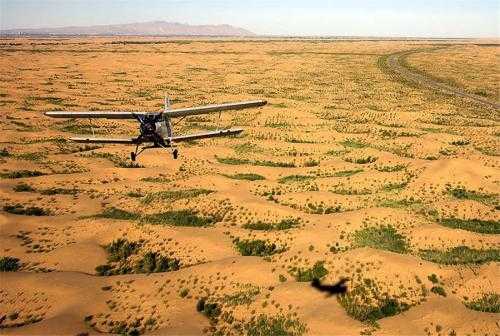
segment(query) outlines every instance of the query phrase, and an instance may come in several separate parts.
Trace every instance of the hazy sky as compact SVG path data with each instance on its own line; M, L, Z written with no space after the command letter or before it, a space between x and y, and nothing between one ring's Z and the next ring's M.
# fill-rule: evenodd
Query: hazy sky
M412 1L382 0L344 0L340 1L298 0L114 0L0 0L0 25L1 29L18 28L28 28L125 23L160 20L193 24L220 24L225 23L248 29L259 34L289 35L399 36L440 37L500 37L500 0L416 0Z

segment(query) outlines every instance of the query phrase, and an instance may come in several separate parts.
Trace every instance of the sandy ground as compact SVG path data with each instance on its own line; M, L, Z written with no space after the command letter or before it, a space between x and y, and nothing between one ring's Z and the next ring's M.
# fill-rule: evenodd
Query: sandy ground
M499 111L494 107L433 90L394 73L386 61L388 56L419 49L397 65L496 103L499 47L479 41L374 41L198 40L82 38L54 39L0 39L0 142L0 197L3 209L0 213L0 254L3 271L10 256L16 271L0 272L0 333L12 335L127 333L182 335L216 334L281 335L499 335L500 298ZM65 141L67 137L89 133L88 121L47 119L42 112L52 110L105 110L160 111L166 93L177 107L266 98L267 106L255 109L188 118L175 125L176 133L183 134L232 126L246 129L242 136L180 144L178 161L164 150L150 150L139 156L139 167L130 167L130 147L115 145L87 147ZM115 137L137 134L137 124L129 121L95 121L97 135ZM328 284L349 277L347 295L329 297L309 286L313 276ZM268 247L244 256L237 247L254 240ZM177 267L149 268L151 255L177 263ZM132 245L114 253L108 246L119 239ZM109 265L120 275L98 275L99 265ZM485 79L484 91L469 67Z

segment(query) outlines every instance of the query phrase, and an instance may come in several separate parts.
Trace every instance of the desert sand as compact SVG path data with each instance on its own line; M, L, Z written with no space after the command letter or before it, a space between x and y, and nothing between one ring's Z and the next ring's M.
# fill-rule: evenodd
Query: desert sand
M155 38L5 38L0 40L0 177L0 259L0 333L8 335L90 335L102 333L172 335L500 335L500 276L500 143L499 92L499 44L477 40L353 40L178 40ZM161 111L165 94L172 99L174 108L264 98L269 102L262 108L186 118L174 126L177 135L234 126L246 129L241 136L180 144L178 161L165 150L146 150L133 165L128 156L133 147L116 145L93 146L70 143L68 137L90 133L88 120L53 120L42 115L48 110L95 110ZM96 135L111 137L137 135L136 122L95 120ZM349 277L347 295L330 297L310 287L315 276L328 285ZM396 71L390 55L402 55L396 63L418 78ZM466 96L442 91L434 83L446 83Z

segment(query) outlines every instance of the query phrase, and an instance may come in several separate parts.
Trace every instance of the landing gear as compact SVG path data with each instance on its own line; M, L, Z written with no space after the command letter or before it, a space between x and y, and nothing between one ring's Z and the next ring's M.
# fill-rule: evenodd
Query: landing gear
M172 153L173 154L173 158L176 159L178 158L178 149L174 149Z
M136 156L137 156L135 152L131 152L130 155L131 161L135 161L136 160Z

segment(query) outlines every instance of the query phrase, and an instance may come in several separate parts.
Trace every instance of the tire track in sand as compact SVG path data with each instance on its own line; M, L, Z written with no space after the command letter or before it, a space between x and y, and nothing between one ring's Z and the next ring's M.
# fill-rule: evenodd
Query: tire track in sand
M431 75L419 70L418 72L411 68L406 63L406 57L414 53L433 51L443 49L442 47L432 49L426 48L394 53L382 56L379 61L379 65L382 69L398 76L403 79L420 86L446 94L470 100L490 108L496 109L500 109L500 103L489 100L481 96L466 92L464 88L460 88L435 79Z

